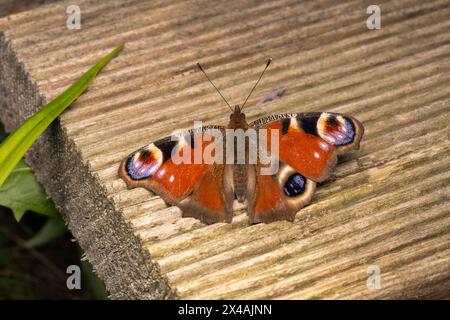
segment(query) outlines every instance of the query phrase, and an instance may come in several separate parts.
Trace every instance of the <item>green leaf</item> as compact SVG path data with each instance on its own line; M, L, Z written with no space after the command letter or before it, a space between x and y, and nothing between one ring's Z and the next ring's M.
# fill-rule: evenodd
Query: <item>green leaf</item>
M21 160L6 181L2 187L0 187L0 205L8 207L12 210L15 218L19 221L27 210L53 217L58 217L59 214L52 201L47 196L41 185L37 181L31 169Z
M29 248L40 246L45 244L53 240L61 237L67 232L67 228L64 222L61 218L49 218L46 222L36 234L31 238L25 242L25 246Z
M104 300L108 299L105 286L102 280L100 280L94 272L91 264L87 261L81 261L82 272L84 279L87 284L87 286L89 293L89 299Z
M0 188L26 152L45 129L74 101L84 92L101 69L113 58L121 51L124 45L120 45L111 52L92 67L78 80L62 93L33 116L28 119L6 138L0 146Z

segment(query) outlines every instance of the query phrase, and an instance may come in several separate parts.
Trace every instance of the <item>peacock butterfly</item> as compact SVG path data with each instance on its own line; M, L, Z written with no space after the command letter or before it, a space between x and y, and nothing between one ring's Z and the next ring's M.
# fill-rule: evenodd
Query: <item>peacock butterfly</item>
M126 183L129 188L143 187L161 196L164 201L181 209L183 217L194 217L208 224L219 222L231 222L233 215L233 201L247 202L249 223L270 222L281 220L293 221L297 212L310 201L315 191L316 183L326 180L336 164L338 155L358 149L364 130L363 124L351 116L328 112L319 112L273 115L248 123L242 110L271 62L270 58L262 73L241 107L237 105L232 108L199 64L197 65L227 104L232 111L228 126L209 126L197 128L156 141L132 153L123 160L119 168L119 175ZM265 163L260 153L255 157L250 150L265 151L271 161ZM239 143L237 132L243 133L243 143Z

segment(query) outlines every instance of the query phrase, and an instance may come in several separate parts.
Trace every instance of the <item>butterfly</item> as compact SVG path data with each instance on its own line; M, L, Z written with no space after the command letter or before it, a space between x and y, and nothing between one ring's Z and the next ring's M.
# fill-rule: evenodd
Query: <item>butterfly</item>
M328 179L337 162L337 156L358 149L365 129L361 122L351 116L329 112L294 113L273 115L248 123L242 110L272 60L269 59L262 73L241 107L237 105L232 108L205 72L198 62L197 65L231 110L230 120L227 126L207 126L190 130L178 135L164 138L149 144L133 152L121 162L118 172L129 188L143 187L157 194L168 204L178 206L182 212L182 217L191 217L196 218L207 224L232 221L234 200L247 203L249 224L268 223L279 220L293 221L297 212L310 202L316 188L316 184ZM264 162L258 155L251 160L250 147L261 146L263 141L270 144L274 143L278 150L268 152L270 163ZM213 148L212 156L214 160L227 158L231 152L231 161L194 161L199 154L201 160L206 150L212 146L221 148ZM233 134L239 131L244 134L244 143L238 145ZM252 131L256 135L246 135ZM241 162L236 156L239 152ZM267 167L277 168L271 171Z

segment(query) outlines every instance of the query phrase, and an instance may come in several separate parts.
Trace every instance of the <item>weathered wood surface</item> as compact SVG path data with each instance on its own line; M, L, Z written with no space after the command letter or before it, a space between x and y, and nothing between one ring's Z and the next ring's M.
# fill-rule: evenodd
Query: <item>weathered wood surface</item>
M28 155L28 161L60 208L70 228L114 298L417 298L450 298L449 120L450 110L450 0L377 1L382 11L382 30L367 30L366 25L368 1L193 1L81 1L82 30L69 30L65 27L67 3L56 3L0 20L1 75L0 86L5 102L0 111L1 118L11 129L60 92L101 56L119 43L126 42L125 50L102 72L88 92L60 117L60 122L47 131ZM229 113L209 84L194 67L196 61L202 61L211 76L233 103L240 103L270 55L275 60L245 111L250 120L270 113L326 110L352 114L365 123L366 132L361 150L341 159L333 178L319 187L311 205L299 212L294 223L283 222L248 226L244 208L238 208L232 224L204 225L193 219L181 219L178 208L166 206L160 198L142 189L129 190L117 176L118 164L128 153L151 141L168 135L176 128L192 126L194 119L217 124L225 124ZM281 86L288 87L283 97L262 107L255 105L269 90ZM381 289L368 289L366 283L371 264L381 269Z

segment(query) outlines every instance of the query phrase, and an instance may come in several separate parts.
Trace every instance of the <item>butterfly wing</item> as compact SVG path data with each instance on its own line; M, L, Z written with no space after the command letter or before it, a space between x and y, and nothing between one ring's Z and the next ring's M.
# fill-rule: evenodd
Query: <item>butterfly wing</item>
M211 165L194 189L191 195L177 205L182 209L183 217L191 217L196 218L207 224L219 222L231 222L233 215L233 208L234 194L232 182L232 173L229 166L225 165Z
M263 175L261 165L256 166L256 183L253 197L248 199L249 216L251 222L270 222L276 220L293 220L297 211L310 202L312 196L315 190L316 182L321 182L328 178L337 161L337 156L351 150L358 149L364 130L362 124L357 120L351 117L334 113L302 113L279 115L260 119L250 125L261 130L267 131L267 145L271 146L271 130L277 130L278 153L279 169L276 173L269 175Z
M119 168L119 175L126 183L129 188L143 187L157 194L168 203L180 207L183 217L194 217L206 223L212 223L222 221L232 221L232 205L234 194L227 178L229 174L224 165L203 161L203 154L209 154L215 157L215 147L218 142L210 129L218 129L222 135L223 127L205 127L202 131L196 132L192 131L176 136L164 138L135 151L123 160ZM210 153L205 153L209 147Z
M265 175L261 174L261 166L255 166L256 176L256 183L253 192L249 193L248 202L249 223L255 223L263 222L268 223L279 220L284 220L293 221L298 210L309 203L315 191L316 183L295 171L292 167L280 161L279 164L279 169L275 175Z

